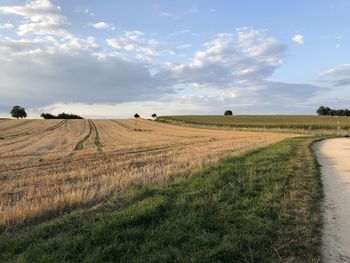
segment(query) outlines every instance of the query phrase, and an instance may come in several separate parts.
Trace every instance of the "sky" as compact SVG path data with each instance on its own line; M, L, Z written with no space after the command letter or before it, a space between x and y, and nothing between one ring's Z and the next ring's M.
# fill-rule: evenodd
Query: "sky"
M159 115L206 114L221 114L229 108L236 114L313 114L320 105L336 108L350 108L350 15L350 0L288 0L284 1L266 0L203 0L199 1L181 0L148 1L46 0L0 0L0 117L9 117L9 112L13 105L20 105L26 108L29 117L38 118L43 111L57 114L63 112L78 114L90 118L131 118L135 112L148 119L153 112Z

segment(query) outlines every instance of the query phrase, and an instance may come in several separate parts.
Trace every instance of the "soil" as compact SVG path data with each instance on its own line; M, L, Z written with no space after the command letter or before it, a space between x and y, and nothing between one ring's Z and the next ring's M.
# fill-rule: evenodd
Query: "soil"
M314 148L318 161L321 166L321 175L324 192L324 215L323 219L324 225L322 240L323 238L323 244L322 253L324 262L350 262L350 138L338 138L322 141L314 145Z

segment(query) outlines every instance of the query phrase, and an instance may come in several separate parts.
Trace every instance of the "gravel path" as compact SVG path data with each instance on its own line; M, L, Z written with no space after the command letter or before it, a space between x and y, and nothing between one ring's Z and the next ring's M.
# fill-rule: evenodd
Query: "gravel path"
M321 173L325 196L324 205L324 211L323 250L323 258L324 262L350 262L350 138L338 138L322 141L316 144L314 148L318 161L321 166Z

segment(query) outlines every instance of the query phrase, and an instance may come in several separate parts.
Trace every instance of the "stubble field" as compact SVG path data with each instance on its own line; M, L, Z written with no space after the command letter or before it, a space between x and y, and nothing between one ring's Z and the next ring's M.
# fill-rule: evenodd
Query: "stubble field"
M221 157L238 153L270 144L295 136L294 134L282 133L198 129L169 125L140 119L136 121L131 120L0 120L0 228L14 227L36 219L55 216L79 207L95 204L113 195L117 195L132 185L154 184L165 183L175 175L199 168L216 161Z

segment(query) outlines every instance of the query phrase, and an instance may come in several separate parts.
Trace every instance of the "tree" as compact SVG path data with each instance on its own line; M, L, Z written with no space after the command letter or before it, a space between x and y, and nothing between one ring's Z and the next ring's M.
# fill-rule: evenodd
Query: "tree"
M42 118L47 119L82 119L84 118L78 115L73 114L69 114L62 112L64 113L61 113L56 116L49 113L42 113L41 116Z
M78 115L73 114L69 114L62 112L64 113L61 113L57 115L57 119L82 119L84 118Z
M57 117L56 116L49 113L42 113L40 116L45 119L57 119Z
M348 109L337 109L339 110L329 108L329 107L320 106L317 110L317 114L321 116L350 116L350 110Z
M17 119L20 118L26 118L27 116L27 114L24 108L20 106L13 106L13 107L10 113L12 117L17 118Z
M154 113L151 115L154 120L157 116L158 115Z
M320 106L317 110L317 114L321 116L327 115L327 108L323 106Z
M135 130L137 130L137 119L140 118L140 115L137 113L134 114L135 122Z
M233 114L234 113L230 110L226 110L224 114L226 116L232 116Z

